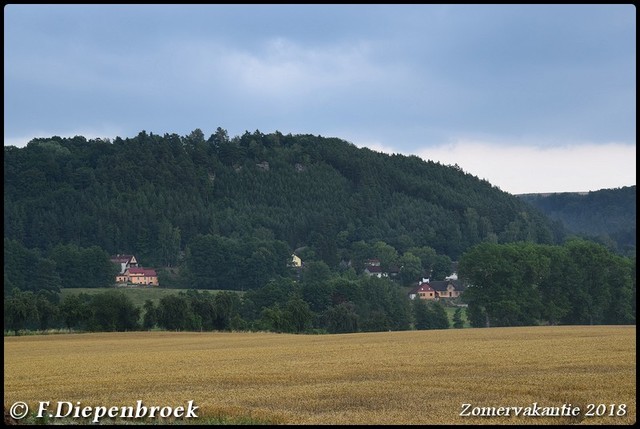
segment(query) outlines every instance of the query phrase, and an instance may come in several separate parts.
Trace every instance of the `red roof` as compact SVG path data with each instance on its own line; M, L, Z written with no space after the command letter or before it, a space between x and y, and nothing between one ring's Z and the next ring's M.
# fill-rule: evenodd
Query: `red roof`
M428 283L424 283L415 291L418 292L434 292L434 290Z
M141 274L148 277L156 277L157 275L156 271L152 269L141 268L131 267L133 268L129 268L129 274Z

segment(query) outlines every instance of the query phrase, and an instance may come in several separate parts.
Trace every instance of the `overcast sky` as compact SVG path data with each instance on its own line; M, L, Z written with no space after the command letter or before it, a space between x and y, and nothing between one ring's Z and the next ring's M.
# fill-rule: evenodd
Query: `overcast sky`
M587 191L636 185L636 11L634 5L38 5L5 5L4 12L4 145L23 146L35 136L133 137L141 131L186 135L198 127L208 136L221 126L231 137L255 130L342 138L359 146L389 153L413 154L449 165L457 164L464 170L510 193Z

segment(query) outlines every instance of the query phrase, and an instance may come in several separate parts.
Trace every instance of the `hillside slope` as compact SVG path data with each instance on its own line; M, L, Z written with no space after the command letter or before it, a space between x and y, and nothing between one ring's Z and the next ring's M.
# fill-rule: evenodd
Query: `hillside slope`
M455 260L470 246L483 241L506 242L528 240L539 243L559 243L564 230L519 198L457 168L423 160L415 156L389 155L358 147L341 139L307 135L264 134L258 131L231 138L220 128L206 140L200 129L186 136L141 132L135 137L110 141L55 137L33 140L24 148L4 147L4 237L16 240L28 248L48 250L60 243L71 243L86 247L97 245L111 253L134 253L151 265L171 265L199 234L209 234L241 240L246 237L282 241L292 249L307 246L332 267L348 254L354 242L382 240L401 252L412 246L428 246Z
M613 189L606 189L585 193L524 194L518 196L524 201L531 204L552 219L562 222L569 232L593 238L624 254L630 254L635 251L636 243L636 185Z

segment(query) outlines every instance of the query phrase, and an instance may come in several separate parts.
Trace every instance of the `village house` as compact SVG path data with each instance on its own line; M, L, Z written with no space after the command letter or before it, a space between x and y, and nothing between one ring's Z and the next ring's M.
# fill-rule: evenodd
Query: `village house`
M393 279L396 279L400 273L400 269L395 265L390 265L386 272L382 269L380 259L368 259L363 262L364 268L363 273L369 276L375 276L379 278L386 277ZM347 266L351 266L350 260Z
M449 298L455 298L459 297L463 290L463 285L457 280L450 279L442 281L436 281L430 282L430 286L437 292L438 299Z
M369 276L375 276L379 278L384 277L388 277L388 273L382 271L380 260L376 259L369 259L364 261L364 267L363 273Z
M290 266L296 268L301 268L302 266L302 262L301 258L294 253L294 254L291 255L292 258L290 262L289 263Z
M413 300L417 297L418 299L431 300L437 300L437 294L435 290L431 287L429 283L429 279L423 279L419 281L417 286L409 292L409 298Z
M418 285L409 292L409 298L412 300L416 298L429 300L452 299L459 297L464 290L464 286L457 280L433 281L432 283L428 278L424 278L418 282Z
M297 280L300 280L303 267L305 265L301 258L297 255L296 256L295 252L291 255L291 259L288 261L287 265L290 269L293 276L294 275Z
M159 286L158 278L157 274L155 270L151 269L133 267L129 268L125 274L128 276L128 283L136 285Z
M375 276L379 278L383 277L385 273L383 273L381 267L379 266L368 266L362 271L369 276Z
M120 271L116 276L116 283L122 285L122 284L152 286L159 286L159 282L157 274L154 269L139 267L138 261L136 259L134 255L121 255L119 254L111 257L111 262L119 266Z

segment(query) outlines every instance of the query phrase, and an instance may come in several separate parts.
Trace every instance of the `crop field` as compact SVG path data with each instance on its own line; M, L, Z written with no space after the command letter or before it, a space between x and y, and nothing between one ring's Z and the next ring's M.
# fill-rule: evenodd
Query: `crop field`
M139 399L146 406L185 406L190 400L199 407L193 423L214 421L285 424L631 424L636 422L636 326L558 326L546 327L463 329L323 335L303 335L264 333L210 333L148 332L79 334L8 337L4 338L4 410L19 400L27 403L32 411L37 409L39 401L64 401L83 406L134 407ZM478 416L489 413L502 415Z

